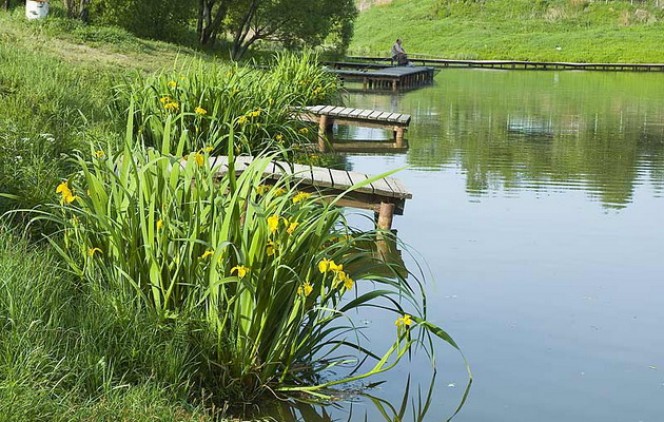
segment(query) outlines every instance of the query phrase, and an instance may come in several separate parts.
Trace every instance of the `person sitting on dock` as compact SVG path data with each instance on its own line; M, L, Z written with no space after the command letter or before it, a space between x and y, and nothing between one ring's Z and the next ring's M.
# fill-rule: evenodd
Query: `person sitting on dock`
M400 66L405 66L410 65L406 52L402 45L402 39L397 39L391 49L391 55L392 63L396 62Z

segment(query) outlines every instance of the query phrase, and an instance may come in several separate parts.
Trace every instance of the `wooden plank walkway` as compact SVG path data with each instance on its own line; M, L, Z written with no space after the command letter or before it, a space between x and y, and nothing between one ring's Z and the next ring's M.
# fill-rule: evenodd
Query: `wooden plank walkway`
M600 71L622 71L645 72L664 72L664 63L641 64L627 63L586 63L564 62L541 62L510 60L459 60L419 57L415 55L409 55L409 60L413 63L440 68L456 67L477 68L513 69L530 70L577 70ZM391 58L381 57L351 56L346 59L364 62L353 66L349 63L355 63L351 61L340 62L344 68L374 68L365 66L373 66L379 63L387 63L391 62Z
M346 191L354 185L373 177L368 174L358 172L332 169L298 164L291 164L279 161L272 161L264 171L264 178L268 181L275 181L285 174L292 175L294 182L298 184L300 190L320 193L330 200ZM361 187L348 192L339 203L340 206L371 210L377 213L377 226L388 231L391 227L393 214L403 215L406 200L412 198L412 194L407 189L397 178L385 177ZM228 172L228 156L223 156L210 157L210 166L217 169L216 174L219 178ZM235 171L238 175L253 162L254 158L250 156L240 156L235 158Z
M299 119L306 121L316 122L319 127L318 133L319 139L319 150L326 151L326 134L332 127L334 123L371 127L385 128L393 131L394 148L401 150L407 148L404 142L405 133L407 130L411 120L411 116L407 114L370 110L350 108L338 106L320 105L305 107L296 113ZM345 141L341 146L352 148ZM358 141L357 143L367 144L371 141ZM384 141L380 146L381 150L385 148ZM367 149L368 145L364 147L359 149ZM333 143L333 147L339 145Z
M426 66L404 66L384 67L377 68L366 67L362 70L326 69L326 71L335 74L343 81L359 81L363 83L364 89L390 89L393 91L400 89L416 87L433 83L434 74L435 68Z

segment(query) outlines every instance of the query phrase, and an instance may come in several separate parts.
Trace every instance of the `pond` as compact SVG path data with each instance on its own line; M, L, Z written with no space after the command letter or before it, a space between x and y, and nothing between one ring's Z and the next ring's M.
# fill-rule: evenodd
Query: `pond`
M635 73L492 71L487 70L442 70L431 87L398 94L360 93L348 95L348 106L409 113L414 117L407 137L411 146L407 154L347 155L349 168L374 174L406 166L397 176L414 192L402 216L395 217L393 228L417 258L405 258L410 266L425 263L430 320L446 329L459 343L473 371L474 381L468 401L454 421L659 421L664 419L664 255L664 75ZM435 349L438 370L425 420L440 421L451 415L463 392L467 375L462 357L442 344ZM407 362L383 378L386 382L369 392L399 408L410 374L413 378L410 395L416 402L426 399L432 370L429 361L424 357ZM382 420L381 411L366 398L355 403L311 413L305 420ZM392 318L362 316L372 347L382 350L395 333ZM357 139L384 139L390 135L380 130L338 127L336 136ZM416 419L409 409L404 419Z

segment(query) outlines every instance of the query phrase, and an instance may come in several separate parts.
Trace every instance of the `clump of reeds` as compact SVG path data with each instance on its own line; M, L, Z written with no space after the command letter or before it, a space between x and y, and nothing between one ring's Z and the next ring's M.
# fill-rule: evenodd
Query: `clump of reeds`
M330 102L338 93L337 82L333 75L326 74L316 62L315 55L305 54L300 56L282 55L276 57L270 70L262 70L234 65L217 66L211 65L192 65L185 69L156 75L147 79L139 76L135 79L117 87L115 104L119 115L124 116L130 103L134 104L133 117L136 123L134 128L136 140L148 146L161 147L166 117L172 117L175 123L169 128L177 134L171 138L177 141L181 135L188 137L184 148L192 151L207 148L216 153L225 148L230 127L234 137L233 141L237 151L253 154L263 151L284 151L299 143L307 142L314 133L294 120L294 111L300 106Z
M391 276L377 275L376 266L382 265L365 245L375 240L378 232L358 233L349 226L335 203L339 198L326 198L302 189L287 173L277 180L267 179L263 172L275 156L258 156L237 175L233 163L233 143L228 143L228 171L212 166L207 150L191 151L186 158L146 148L133 142L133 123L130 117L124 149L116 152L109 147L75 159L81 170L57 187L61 200L55 211L40 217L58 221L64 233L63 243L51 238L51 242L75 274L87 283L125 300L165 324L176 322L194 327L190 340L200 359L195 374L198 385L223 401L232 396L250 400L267 391L287 393L304 392L324 398L323 388L358 380L388 370L420 340L423 332L432 332L454 345L442 330L429 324L420 313L417 294L397 270ZM392 346L381 354L364 347L350 316L353 310L369 306L395 313L397 328ZM375 358L375 364L363 372L324 382L320 375L330 368L347 362L351 354L357 362ZM168 150L172 140L172 119L166 119L161 150ZM371 289L356 290L358 284L372 283ZM179 137L178 152L184 148L185 138ZM415 327L425 329L413 336Z

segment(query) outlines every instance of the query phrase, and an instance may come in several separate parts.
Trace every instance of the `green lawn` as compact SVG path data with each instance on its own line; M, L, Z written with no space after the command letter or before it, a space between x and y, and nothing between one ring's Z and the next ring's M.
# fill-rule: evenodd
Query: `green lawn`
M664 63L664 49L660 48L664 41L664 10L649 3L632 5L627 1L591 2L576 0L496 0L479 2L442 0L395 0L390 4L375 6L361 13L356 22L355 33L349 54L387 56L395 38L402 38L407 52L453 59L505 59L539 61L653 63Z

